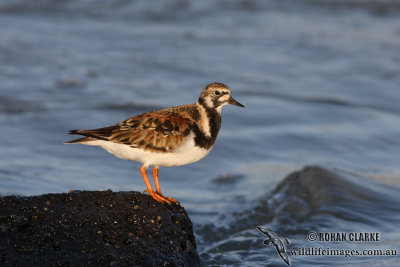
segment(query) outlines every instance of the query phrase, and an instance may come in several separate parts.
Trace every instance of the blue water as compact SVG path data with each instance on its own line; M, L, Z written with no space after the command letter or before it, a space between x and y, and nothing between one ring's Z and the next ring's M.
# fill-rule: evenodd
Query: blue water
M395 189L398 195L400 184L400 1L351 0L337 1L238 1L130 1L64 1L46 0L32 1L0 1L0 153L0 194L36 195L51 192L66 192L70 190L142 190L146 189L139 172L139 164L118 159L99 148L61 144L72 138L66 134L69 129L88 129L111 125L135 114L160 108L195 102L205 84L216 81L225 83L231 87L234 98L245 105L245 110L232 106L224 107L222 128L213 151L202 161L181 167L160 169L160 183L165 194L178 199L191 215L198 240L198 250L205 265L284 265L272 248L261 247L262 238L255 228L259 224L272 225L282 234L304 241L304 234L311 227L327 231L341 230L337 225L345 225L348 231L372 230L385 232L385 242L393 235L392 246L399 247L398 231L385 225L383 221L372 226L361 219L345 217L335 226L332 217L321 215L324 223L305 216L305 223L293 222L302 229L276 223L286 216L276 211L271 216L270 199L275 199L274 189L290 173L307 165L319 165L328 168L347 181L353 174L363 180L350 186L370 185L372 195L378 187L389 200ZM291 259L294 266L315 263L330 266L347 265L362 266L367 262L377 265L393 266L397 265L396 257L369 257L351 261L344 258L295 257ZM346 190L330 192L328 187L325 192L313 187L313 194L322 194L328 199L349 194ZM358 198L356 193L348 204L355 209L369 207L356 202L375 201L373 197ZM372 213L380 211L389 218L396 210L388 206L371 205ZM255 213L253 221L243 222L236 213L248 214ZM327 207L348 212L338 204ZM267 217L259 208L269 206ZM222 224L228 231L223 233L217 227ZM220 238L210 240L209 235Z

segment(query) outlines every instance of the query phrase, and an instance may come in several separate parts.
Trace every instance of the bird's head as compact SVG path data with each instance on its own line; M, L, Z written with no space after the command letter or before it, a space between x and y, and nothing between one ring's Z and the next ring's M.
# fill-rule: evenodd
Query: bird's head
M235 105L241 107L245 107L234 99L231 95L231 91L229 87L224 84L215 82L216 83L211 83L206 86L203 90L199 98L198 102L201 104L206 106L207 108L216 109L220 111L222 107L228 104L230 104Z

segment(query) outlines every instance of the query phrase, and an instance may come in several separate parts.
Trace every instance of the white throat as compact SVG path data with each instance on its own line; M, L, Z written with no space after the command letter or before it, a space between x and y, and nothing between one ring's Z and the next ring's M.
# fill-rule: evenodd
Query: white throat
M197 103L197 107L199 108L200 116L200 123L201 129L204 135L208 137L211 137L211 131L210 127L209 118L205 109L203 106Z

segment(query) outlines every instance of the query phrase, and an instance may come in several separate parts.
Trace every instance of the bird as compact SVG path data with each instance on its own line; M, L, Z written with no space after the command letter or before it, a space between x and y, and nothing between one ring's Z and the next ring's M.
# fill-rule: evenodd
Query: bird
M122 159L140 162L142 165L140 169L147 188L146 192L156 201L170 205L179 203L176 199L164 196L161 191L158 178L159 166L171 167L189 164L200 160L209 154L214 145L221 126L221 113L222 107L229 104L237 106L245 107L232 97L230 88L222 83L214 82L205 86L196 102L192 104L182 105L148 112L136 115L111 126L89 130L70 130L68 134L84 136L78 139L65 142L67 144L81 144L101 147L110 153ZM156 190L154 191L147 175L147 169L153 165L152 171Z
M261 226L257 226L257 229L262 233L268 237L269 238L265 240L264 239L263 244L268 245L273 244L275 247L278 254L286 264L291 265L289 257L287 253L285 245L277 235L269 229ZM289 240L285 238L285 243L290 244Z

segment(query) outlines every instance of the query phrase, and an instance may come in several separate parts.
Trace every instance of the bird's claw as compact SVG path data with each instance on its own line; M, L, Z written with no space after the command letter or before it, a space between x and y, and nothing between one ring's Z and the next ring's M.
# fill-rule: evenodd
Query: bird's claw
M148 194L154 198L157 202L163 203L167 203L168 205L172 205L172 203L173 203L177 205L181 204L176 200L172 198L164 196L163 195L153 191L145 190L144 192L150 193Z

